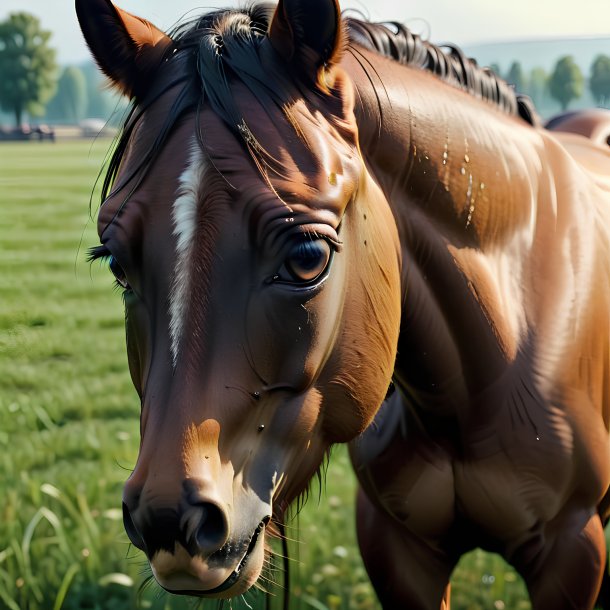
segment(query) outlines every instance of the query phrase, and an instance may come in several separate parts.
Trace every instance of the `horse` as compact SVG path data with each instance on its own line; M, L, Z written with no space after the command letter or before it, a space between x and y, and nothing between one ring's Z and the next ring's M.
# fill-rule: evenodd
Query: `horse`
M534 610L592 609L604 570L606 553L603 526L609 515L610 151L588 138L544 129L532 108L501 80L452 47L443 50L396 23L374 24L342 15L337 0L291 0L203 14L167 33L103 0L75 0L80 27L98 65L133 103L107 168L97 222L100 241L90 258L105 259L124 295L129 371L141 401L141 438L138 459L123 491L124 525L131 542L146 554L157 582L169 592L221 599L241 594L256 582L264 565L266 541L278 535L289 505L303 495L335 443L347 443L358 480L357 537L366 568L383 608L448 609L451 572L463 553L478 547L501 554L525 579Z
M583 135L603 146L610 146L610 113L607 109L598 108L583 110L566 112L552 118L546 124L547 129Z

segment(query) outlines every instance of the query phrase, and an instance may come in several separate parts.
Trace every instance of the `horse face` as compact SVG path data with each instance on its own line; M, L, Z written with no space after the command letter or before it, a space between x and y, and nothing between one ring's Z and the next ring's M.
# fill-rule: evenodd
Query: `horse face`
M129 139L113 192L99 212L99 233L117 279L125 288L127 344L131 376L142 400L141 443L137 464L124 489L125 528L133 543L146 552L157 580L167 591L225 598L245 591L257 580L263 566L265 537L272 519L281 519L288 504L306 488L331 443L350 440L367 426L384 396L391 375L400 318L397 240L387 202L367 173L358 152L351 86L339 69L334 70L332 93L287 101L283 111L268 112L245 87L233 87L247 130L236 135L208 105L178 121L157 157L143 176L137 169L152 147L177 94L171 87L144 111Z

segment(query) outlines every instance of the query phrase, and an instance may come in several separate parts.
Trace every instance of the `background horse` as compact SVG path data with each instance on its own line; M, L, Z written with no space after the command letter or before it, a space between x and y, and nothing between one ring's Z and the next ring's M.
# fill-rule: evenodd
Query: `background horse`
M341 19L338 3L328 0L281 0L278 6L211 12L167 35L148 22L117 9L107 0L76 0L81 27L100 67L135 102L109 166L98 223L101 244L92 257L105 257L125 295L129 366L142 403L140 454L124 493L124 523L131 541L146 552L157 580L168 591L212 597L229 597L247 590L262 573L265 537L276 530L290 502L302 494L333 443L352 441L351 454L361 485L358 500L358 534L364 561L384 608L447 608L449 577L461 554L477 546L502 554L524 576L535 609L592 608L603 572L606 553L602 523L608 516L609 456L609 152L578 136L545 132L529 108L501 81L454 50L445 53L396 24L388 27ZM380 408L392 379L395 388Z
M610 113L608 110L596 108L587 110L567 112L552 118L546 125L547 129L582 135L601 145L610 146Z

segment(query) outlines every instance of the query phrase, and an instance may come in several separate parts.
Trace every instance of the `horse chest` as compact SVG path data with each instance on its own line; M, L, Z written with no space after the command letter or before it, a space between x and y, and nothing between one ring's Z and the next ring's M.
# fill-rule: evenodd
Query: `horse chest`
M572 489L574 480L573 446L570 440L571 431L566 423L555 421L551 426L540 426L537 431L512 429L499 422L497 427L489 430L489 436L468 445L466 452L453 462L453 469L457 511L461 519L475 525L482 538L481 545L487 540L503 543L518 539L541 523L547 523L557 516Z
M370 497L375 499L379 507L412 532L427 539L438 540L458 535L462 523L469 523L468 532L478 531L481 539L474 544L501 544L520 537L540 523L548 522L555 517L574 486L574 455L576 451L573 428L564 412L549 405L530 406L504 399L489 403L490 419L480 418L478 423L453 421L455 429L467 424L467 429L449 437L438 430L430 430L405 406L397 391L384 406L376 423L352 448L352 458L361 483Z

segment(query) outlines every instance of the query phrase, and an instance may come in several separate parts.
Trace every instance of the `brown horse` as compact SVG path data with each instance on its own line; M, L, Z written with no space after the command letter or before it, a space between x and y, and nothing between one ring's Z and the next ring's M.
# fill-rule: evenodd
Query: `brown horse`
M125 295L129 367L142 404L140 454L124 493L124 522L131 541L146 552L158 582L170 592L226 598L246 591L262 573L265 541L294 499L303 493L333 443L352 441L351 454L361 485L358 500L358 536L365 563L384 608L448 608L449 577L461 554L477 546L500 553L524 576L535 610L587 609L593 606L605 565L604 521L608 518L610 383L610 151L580 136L548 132L505 84L452 49L444 52L396 24L381 26L343 18L334 0L280 0L279 6L209 12L168 35L103 0L75 0L81 27L99 66L134 102L108 170L98 224L101 243L92 256L105 257Z
M601 145L610 145L610 110L596 108L587 110L567 112L553 118L546 124L546 128L552 130L579 134L587 137Z

